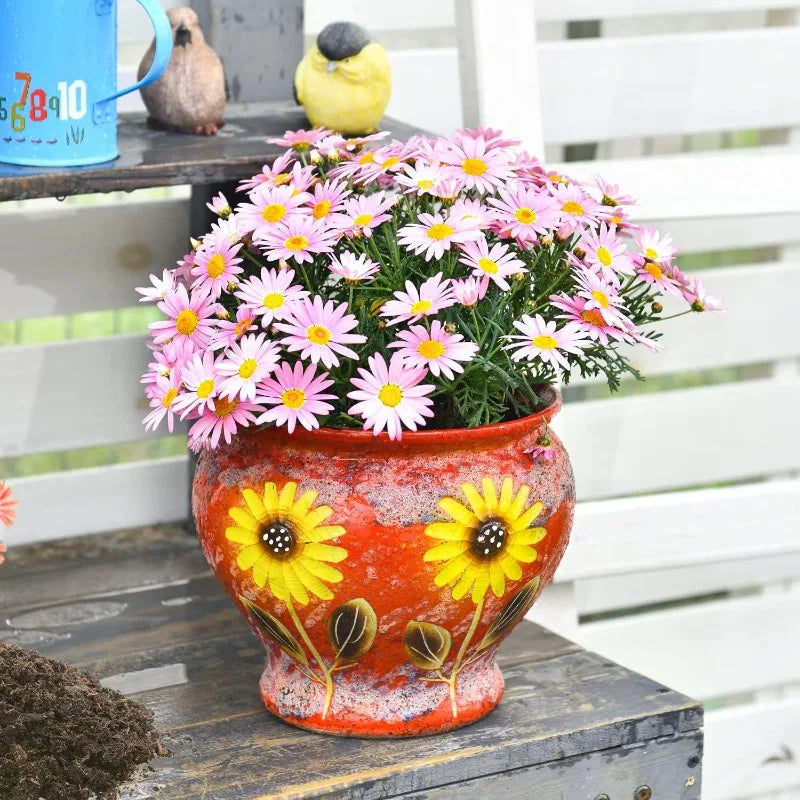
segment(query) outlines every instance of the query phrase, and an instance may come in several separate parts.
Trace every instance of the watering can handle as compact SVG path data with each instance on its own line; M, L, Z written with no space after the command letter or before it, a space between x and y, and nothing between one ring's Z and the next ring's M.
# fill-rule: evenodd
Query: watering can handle
M121 96L146 86L158 80L168 66L172 52L173 40L171 25L166 13L156 0L136 0L144 9L150 19L155 31L155 50L151 66L141 80L98 101L98 105L117 99Z

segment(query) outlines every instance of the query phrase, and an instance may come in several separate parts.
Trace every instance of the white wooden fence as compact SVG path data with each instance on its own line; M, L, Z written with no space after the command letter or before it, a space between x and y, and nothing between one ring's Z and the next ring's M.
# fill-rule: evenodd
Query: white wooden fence
M800 126L800 32L793 3L782 0L569 0L405 0L400 4L362 0L307 0L306 26L310 36L331 19L356 19L377 33L390 50L395 86L389 114L442 133L476 120L522 134L532 149L542 140L551 161L565 158L567 145L592 143L596 161L563 165L570 175L602 174L642 198L638 216L670 231L686 253L720 252L706 281L730 308L727 317L690 316L667 332L664 354L640 361L647 374L661 377L660 390L608 398L594 384L572 389L557 427L571 452L581 498L571 547L534 616L612 658L709 702L704 783L705 800L800 798L800 354L796 323L800 281L800 152L793 145L792 126ZM21 510L10 545L181 518L185 513L187 462L183 455L67 470L52 469L53 453L95 447L140 441L144 404L137 380L144 363L143 331L120 334L119 313L105 335L79 339L87 313L133 306L132 288L183 253L189 211L185 190L0 205L0 343L0 465L35 474L12 479ZM129 79L148 36L145 20L133 3L124 3L121 81ZM27 320L64 314L49 342L47 330ZM593 38L567 38L586 19Z

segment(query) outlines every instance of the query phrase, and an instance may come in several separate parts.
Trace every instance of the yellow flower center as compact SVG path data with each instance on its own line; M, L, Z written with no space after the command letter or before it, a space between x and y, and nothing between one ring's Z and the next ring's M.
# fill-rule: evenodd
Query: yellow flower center
M327 345L331 338L331 331L327 328L321 325L313 325L307 329L307 337L310 342L319 345Z
M610 304L608 298L606 294L599 290L593 290L591 293L592 297L599 303L601 307L605 309L609 308Z
M467 158L462 163L462 169L467 175L476 176L480 176L488 169L488 165L483 160L475 158Z
M362 165L368 164L374 162L374 154L371 152L363 153L359 159L358 163Z
M322 200L314 205L312 213L313 218L318 220L325 217L329 214L331 206L331 201L327 200Z
M656 280L659 281L663 280L664 275L663 271L659 265L653 262L646 262L644 266L645 270Z
M303 390L296 388L292 388L284 391L281 395L282 404L289 409L299 409L304 405L306 398L305 392Z
M252 323L252 318L246 318L241 321L237 323L234 329L234 334L236 337L240 337L248 330ZM267 305L265 297L264 305ZM278 295L279 299L282 296ZM271 297L268 294L267 297Z
M286 209L285 205L273 203L266 206L262 209L262 219L267 222L272 223L280 221L286 215Z
M178 394L178 388L170 387L163 397L162 404L164 408L169 408L177 396Z
M531 224L537 220L537 213L528 207L519 207L514 214L514 218L519 222L523 224Z
M382 162L381 167L382 170L385 170L393 166L401 160L397 157L391 157Z
M532 339L532 345L540 349L553 349L557 347L558 343L554 337L547 335L538 335Z
M373 215L366 213L364 213L357 216L354 220L354 225L359 226L366 226L372 221Z
M607 267L613 262L613 258L609 250L602 246L597 248L596 252L596 256L598 260L602 264Z
M417 347L417 351L423 358L430 359L439 359L445 352L445 348L438 340L427 340L419 343Z
M483 271L488 274L496 274L499 268L496 262L486 257L479 258L478 264Z
M378 399L386 406L392 408L396 407L403 399L402 391L398 385L392 383L383 385L378 394Z
M644 252L645 257L652 260L656 260L658 258L658 254L655 249L651 248L647 248Z
M256 370L258 365L256 360L252 358L247 358L239 366L238 373L241 378L246 380L251 377Z
M432 302L426 299L422 299L417 301L411 306L409 310L411 314L423 314L430 310L432 306Z
M224 418L230 415L238 406L238 400L236 399L222 397L215 400L215 415L219 418Z
M434 187L434 181L430 179L423 179L425 178L417 180L417 186L424 190L428 190Z
M197 386L196 393L197 397L204 400L210 396L214 389L214 379L205 379Z
M285 248L295 252L303 251L309 245L309 241L304 235L293 235L287 239L284 243Z
M207 268L207 275L213 279L218 278L225 270L226 265L224 258L221 254L216 254L208 260L206 270Z
M176 329L180 335L189 336L197 329L199 321L197 314L192 309L185 309L177 315L175 323Z
M273 183L275 186L279 186L289 182L291 179L291 175L287 173L281 173L273 177Z
M580 313L580 316L582 320L594 326L603 328L606 327L606 323L600 312L594 308L590 310L585 310Z
M561 210L570 215L575 216L582 216L585 212L584 207L579 203L575 201L566 201L562 206Z
M263 306L271 310L274 310L283 306L284 304L284 297L281 293L273 292L265 295L262 302Z
M454 233L454 229L450 226L446 224L438 223L440 224L435 224L428 228L427 233L428 238L435 240L441 240L452 235Z

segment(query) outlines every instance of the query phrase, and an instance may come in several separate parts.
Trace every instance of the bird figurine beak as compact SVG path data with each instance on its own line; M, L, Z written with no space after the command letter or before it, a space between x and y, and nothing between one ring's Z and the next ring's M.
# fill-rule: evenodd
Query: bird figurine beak
M336 62L334 61L328 61L327 68L327 72L330 73L336 70L337 66Z

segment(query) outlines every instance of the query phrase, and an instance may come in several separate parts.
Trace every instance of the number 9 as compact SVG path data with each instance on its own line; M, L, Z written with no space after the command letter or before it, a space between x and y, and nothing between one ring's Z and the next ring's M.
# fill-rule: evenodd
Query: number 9
M21 132L25 129L25 118L24 113L19 113L24 111L24 106L18 102L11 105L11 126L14 131Z

